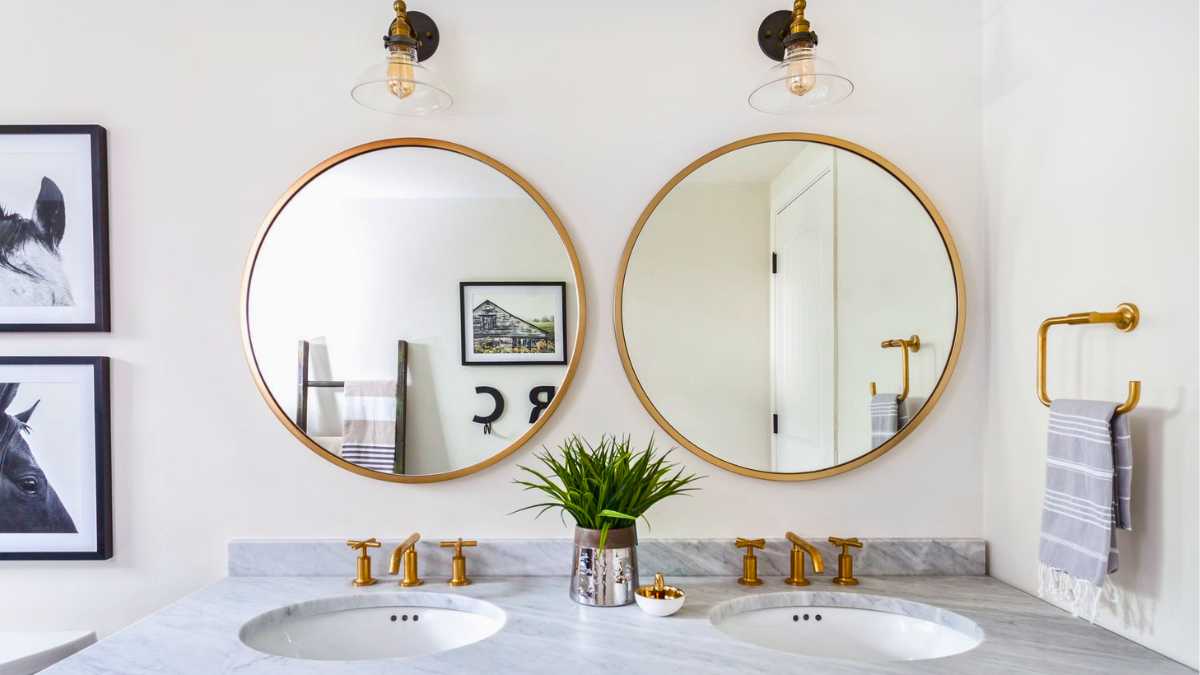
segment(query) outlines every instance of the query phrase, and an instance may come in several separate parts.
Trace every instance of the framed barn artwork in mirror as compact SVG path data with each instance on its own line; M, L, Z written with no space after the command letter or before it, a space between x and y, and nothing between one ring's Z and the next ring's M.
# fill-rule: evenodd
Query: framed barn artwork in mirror
M58 331L103 332L109 330L109 287L106 140L105 128L95 125L0 125L0 331Z
M109 363L107 357L0 357L0 560L98 560L112 557L111 481L109 415Z
M462 365L501 365L566 364L566 282L460 282L460 300L462 335Z

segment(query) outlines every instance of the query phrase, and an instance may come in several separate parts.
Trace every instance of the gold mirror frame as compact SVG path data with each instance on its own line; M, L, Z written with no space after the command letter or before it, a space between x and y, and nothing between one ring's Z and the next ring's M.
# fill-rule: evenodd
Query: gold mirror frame
M928 416L945 390L959 358L962 346L966 320L966 295L962 263L948 227L928 196L915 181L884 157L862 146L846 140L825 135L795 132L782 132L755 136L736 141L716 149L694 161L678 173L659 190L643 211L627 240L617 274L614 297L614 331L621 362L631 385L642 404L659 426L681 445L711 464L744 476L777 481L796 481L813 480L841 474L864 465L878 458L896 446ZM851 152L872 162L900 181L919 202L937 227L951 263L956 295L956 317L954 337L947 363L927 401L909 423L882 445L850 461L820 470L805 472L772 472L749 468L729 462L699 447L672 425L656 407L641 384L630 358L623 325L623 301L625 280L632 254L642 230L660 203L676 186L697 169L718 157L749 146L780 141L802 141L823 144Z
M294 182L272 208L260 227L254 240L245 266L241 288L241 320L244 353L256 386L271 411L289 432L320 457L348 471L378 480L399 483L429 483L450 480L475 473L493 465L508 457L530 440L556 412L571 384L578 368L585 340L587 311L586 288L579 260L572 239L552 206L527 180L501 162L479 151L452 142L425 138L407 137L375 141L344 150L319 163ZM569 257L575 284L578 310L575 325L575 336L566 372L556 394L538 420L510 445L480 462L448 472L433 474L407 475L387 474L371 471L338 457L314 441L294 423L271 393L258 366L249 327L249 291L256 261L263 243L278 216L296 194L319 175L346 160L378 150L400 147L413 147L437 149L456 153L483 163L512 180L540 207L555 229Z

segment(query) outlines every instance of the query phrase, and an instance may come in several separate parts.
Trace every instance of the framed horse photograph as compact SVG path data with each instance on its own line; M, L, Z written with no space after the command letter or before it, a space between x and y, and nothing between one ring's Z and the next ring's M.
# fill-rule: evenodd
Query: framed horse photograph
M112 530L109 403L109 360L105 357L0 357L0 559L33 560L98 560L112 557Z
M0 125L0 331L59 331L104 332L109 330L109 282L106 130L96 125Z

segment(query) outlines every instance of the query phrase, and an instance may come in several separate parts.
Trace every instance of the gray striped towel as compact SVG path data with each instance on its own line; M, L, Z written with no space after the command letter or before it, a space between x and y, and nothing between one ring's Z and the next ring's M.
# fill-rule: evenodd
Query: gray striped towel
M1116 589L1106 576L1119 570L1116 529L1132 530L1130 504L1133 455L1127 415L1114 415L1116 404L1082 400L1057 400L1052 402L1049 415L1046 480L1039 551L1039 595L1067 605L1075 616L1084 616L1094 622L1100 597L1106 595L1116 602Z
M395 473L396 450L395 445L396 423L396 381L345 381L344 400L342 458L347 461L371 470L388 473Z
M899 401L898 394L877 394L872 397L870 404L871 428L871 445L872 449L876 448L891 439L908 421L903 402Z

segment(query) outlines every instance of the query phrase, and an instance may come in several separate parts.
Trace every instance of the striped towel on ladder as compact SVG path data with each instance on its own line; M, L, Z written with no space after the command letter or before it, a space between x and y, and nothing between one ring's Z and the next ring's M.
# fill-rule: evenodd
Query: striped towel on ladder
M395 439L396 429L396 381L345 381L342 456L347 461L374 471L394 473L396 457Z
M1084 616L1094 623L1100 598L1105 595L1115 602L1119 600L1116 588L1106 576L1119 570L1116 529L1131 530L1131 487L1133 455L1127 415L1114 415L1116 404L1092 401L1056 400L1051 404L1048 429L1046 481L1039 550L1039 595L1066 605L1076 617Z

